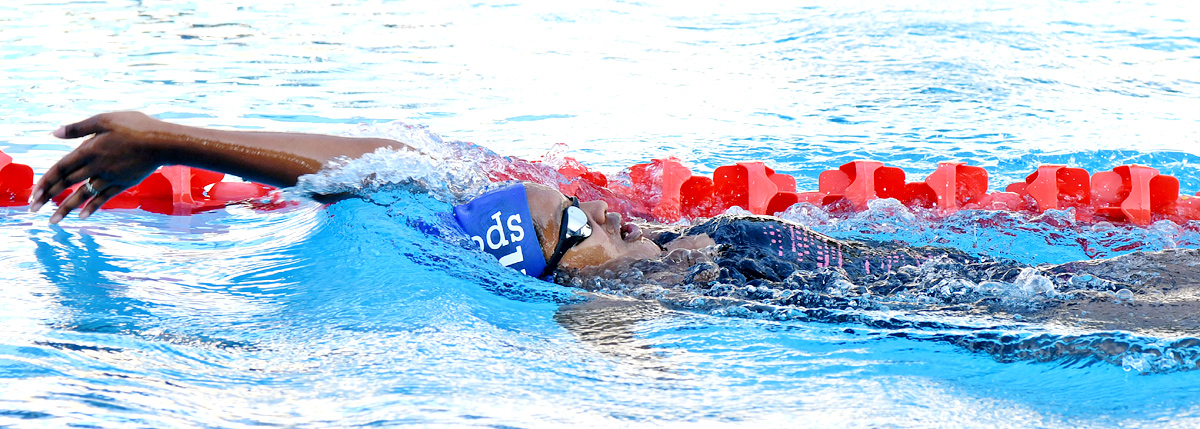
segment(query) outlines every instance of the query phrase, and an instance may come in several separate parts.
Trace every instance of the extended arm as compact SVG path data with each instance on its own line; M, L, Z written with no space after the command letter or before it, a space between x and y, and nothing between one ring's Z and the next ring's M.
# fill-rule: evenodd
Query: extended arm
M50 223L57 223L71 211L81 206L80 217L85 218L114 196L138 183L161 165L183 165L213 170L276 186L292 186L301 175L317 172L331 160L341 157L356 158L382 147L409 148L402 143L387 139L342 137L310 134L214 130L167 123L136 112L118 112L97 115L80 122L64 126L53 133L56 137L70 139L92 136L73 151L62 158L41 177L31 196L31 211L36 211L51 198L76 183L90 181L89 191L74 193L63 202L51 218Z

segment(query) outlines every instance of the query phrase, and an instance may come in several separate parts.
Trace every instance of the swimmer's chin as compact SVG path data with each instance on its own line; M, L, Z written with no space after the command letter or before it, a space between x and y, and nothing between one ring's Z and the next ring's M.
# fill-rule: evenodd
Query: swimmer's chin
M669 246L665 251L660 249L650 241L645 242L654 249L647 248L641 255L629 253L596 266L565 270L566 278L572 278L571 284L588 289L592 287L602 288L614 285L636 286L647 283L661 285L681 285L685 283L705 283L716 279L717 275L716 266L713 261L719 246L711 245L693 249L689 247L712 242L706 235L677 246ZM709 267L700 271L695 271L695 267L702 264ZM606 280L609 282L595 282L587 280Z
M607 271L621 271L638 262L652 260L656 260L665 257L666 253L650 240L646 238L642 237L633 242L629 243L626 252L607 261L601 264L573 269L568 269L573 275L589 277L596 276L600 276Z
M630 251L628 254L621 256L624 258L634 258L638 260L644 260L648 259L659 258L664 255L664 251L659 246L649 239L644 237L639 237L630 244Z

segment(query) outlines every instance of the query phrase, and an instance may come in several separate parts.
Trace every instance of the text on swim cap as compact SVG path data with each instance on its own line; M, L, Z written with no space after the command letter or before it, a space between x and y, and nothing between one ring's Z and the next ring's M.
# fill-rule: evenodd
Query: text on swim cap
M487 249L484 248L485 240L479 236L473 236L470 238L480 246L480 250L485 251L489 249L495 250L508 245L512 242L518 242L526 237L524 229L521 225L521 217L519 213L508 217L508 229L513 233L507 237L504 232L504 226L501 220L502 212L497 212L490 217L495 220L496 224L488 228L486 233L487 241L486 239ZM494 237L498 237L498 240L493 240Z
M507 219L507 230L512 234L506 234L505 225L502 221L503 214L498 211L490 217L496 222L486 230L485 237L475 236L470 237L480 246L480 251L496 250L515 242L518 243L526 237L520 214L511 215ZM519 244L513 252L499 258L499 262L507 267L524 261L522 249Z

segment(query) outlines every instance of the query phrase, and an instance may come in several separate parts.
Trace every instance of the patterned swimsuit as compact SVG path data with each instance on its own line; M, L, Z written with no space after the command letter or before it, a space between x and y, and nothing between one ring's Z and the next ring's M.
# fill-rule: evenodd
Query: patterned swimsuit
M924 262L935 258L945 261L965 265L993 268L998 264L1015 267L1013 262L992 260L974 256L953 249L905 246L893 243L843 241L822 235L802 226L770 217L752 216L719 216L699 225L688 228L681 233L663 233L656 241L660 246L680 236L706 234L722 247L714 262L722 268L719 280L736 283L760 281L779 282L796 272L815 272L825 268L835 268L845 272L849 281L860 284L885 277L904 267L918 267Z

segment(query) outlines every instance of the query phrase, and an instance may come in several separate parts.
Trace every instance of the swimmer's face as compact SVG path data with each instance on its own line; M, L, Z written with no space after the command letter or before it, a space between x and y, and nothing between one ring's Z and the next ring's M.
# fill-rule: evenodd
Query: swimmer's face
M611 263L647 259L659 256L661 252L658 246L646 238L642 237L638 228L631 224L623 224L620 214L607 212L608 205L602 201L580 202L579 207L586 213L593 230L591 236L568 250L560 262L559 267L576 269L599 266ZM530 209L535 225L540 231L545 241L541 243L544 256L549 260L558 242L564 209L570 205L570 201L559 191L543 185L527 182L525 186Z

